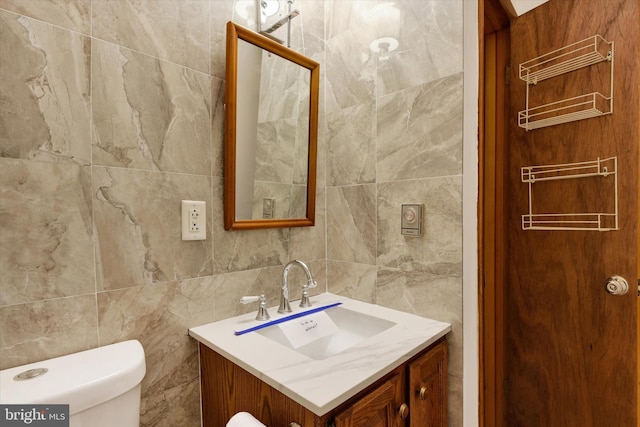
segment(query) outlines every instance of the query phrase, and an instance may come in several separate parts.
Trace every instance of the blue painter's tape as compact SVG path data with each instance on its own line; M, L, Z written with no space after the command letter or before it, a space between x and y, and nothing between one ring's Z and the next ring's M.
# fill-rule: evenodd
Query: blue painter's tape
M318 312L343 304L341 302L337 302L326 306L320 307L303 312L294 314L275 320L269 321L259 325L253 327L238 331L233 332L236 335L241 335L268 327L277 324Z

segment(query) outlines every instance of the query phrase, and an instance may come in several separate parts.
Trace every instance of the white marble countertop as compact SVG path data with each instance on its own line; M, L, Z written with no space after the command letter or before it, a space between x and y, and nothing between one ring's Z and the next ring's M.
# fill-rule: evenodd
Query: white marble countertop
M254 332L236 336L233 332L265 323L256 321L254 312L189 329L189 335L321 417L381 378L426 348L451 331L451 325L446 323L328 293L311 297L312 309L338 302L342 303L341 307L395 322L394 326L338 354L323 360L312 359ZM277 306L269 309L272 321L286 316L277 313ZM297 303L291 302L294 314L308 310L299 308Z

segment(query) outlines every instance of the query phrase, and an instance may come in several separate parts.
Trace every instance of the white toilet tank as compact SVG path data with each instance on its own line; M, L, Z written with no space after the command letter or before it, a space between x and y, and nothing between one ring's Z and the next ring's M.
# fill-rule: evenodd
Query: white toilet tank
M145 357L143 347L136 339L85 351L0 371L0 404L69 404L70 427L138 427L139 423L141 382L146 372ZM42 368L46 369L45 373L26 380L15 379L22 373L27 377L40 373Z

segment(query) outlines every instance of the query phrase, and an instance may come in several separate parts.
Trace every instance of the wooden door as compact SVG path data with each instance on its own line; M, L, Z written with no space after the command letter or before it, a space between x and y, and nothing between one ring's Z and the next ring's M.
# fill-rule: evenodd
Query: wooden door
M639 2L634 0L551 0L545 4L511 21L511 106L507 169L508 185L506 199L508 207L507 258L505 292L505 426L532 427L633 427L638 425L638 359L637 310L638 248L639 76L638 71L639 45ZM599 35L615 43L614 66L614 114L526 131L517 125L517 112L525 109L525 83L518 78L518 64L594 35ZM521 181L521 168L526 166L565 164L613 157L618 157L618 231L566 231L522 230L521 216L529 210L528 186ZM549 182L539 189L534 209L588 211L613 197L613 189L596 178ZM608 95L609 65L605 62L544 81L531 88L537 95L536 102L558 100L595 91ZM626 296L613 296L605 292L605 280L613 274L625 277L631 288Z
M410 410L409 421L410 427L447 427L447 370L448 350L446 341L442 341L425 354L409 364L409 406Z
M405 425L405 420L399 416L399 408L403 404L404 388L404 371L396 371L396 374L377 388L348 408L340 413L335 418L335 427L400 427Z

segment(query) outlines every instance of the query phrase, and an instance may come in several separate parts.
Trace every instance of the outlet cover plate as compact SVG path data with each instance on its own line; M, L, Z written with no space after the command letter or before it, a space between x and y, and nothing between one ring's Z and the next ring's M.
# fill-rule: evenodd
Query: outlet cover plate
M182 200L181 205L182 221L182 240L206 240L206 203L203 201Z

